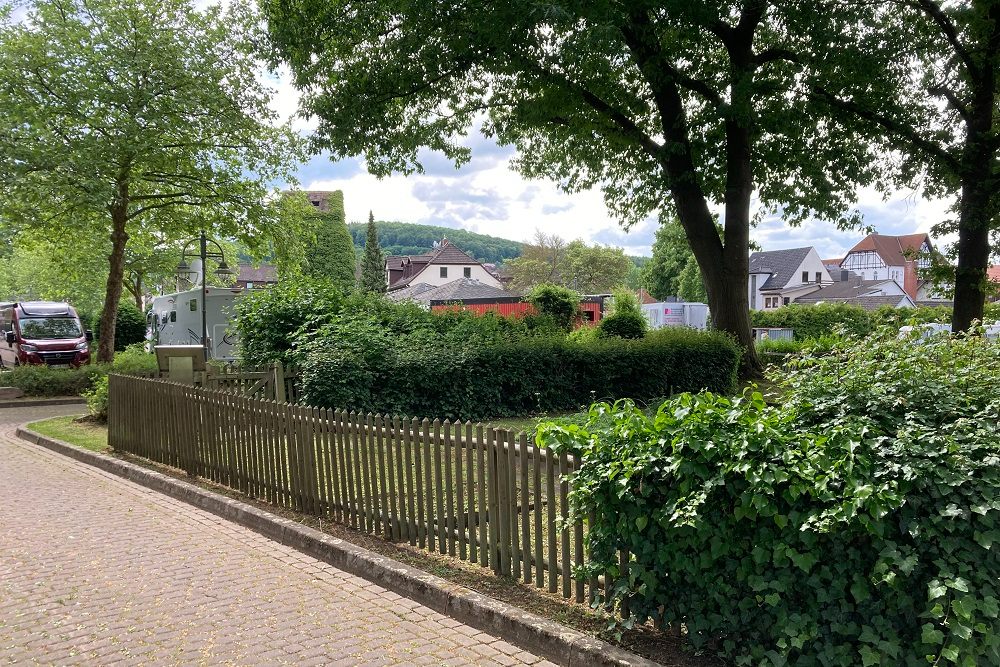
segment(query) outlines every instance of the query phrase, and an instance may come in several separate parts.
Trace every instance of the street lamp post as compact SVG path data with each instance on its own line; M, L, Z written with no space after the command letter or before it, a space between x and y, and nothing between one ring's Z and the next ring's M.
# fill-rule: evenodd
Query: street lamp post
M177 272L179 276L190 273L190 267L186 261L191 246L197 241L199 246L199 258L201 262L201 293L200 304L202 325L201 332L201 341L206 361L211 358L211 349L208 333L206 301L207 293L207 259L215 259L219 261L219 265L215 273L219 278L236 275L236 271L227 265L222 247L215 241L209 238L203 228L198 238L189 241L183 246L181 261L177 268ZM209 244L214 245L214 250L209 251Z

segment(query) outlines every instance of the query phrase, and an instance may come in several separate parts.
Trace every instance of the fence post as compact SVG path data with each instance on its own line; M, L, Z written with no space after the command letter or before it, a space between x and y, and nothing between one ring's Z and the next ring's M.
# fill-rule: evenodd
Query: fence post
M274 393L275 399L278 403L282 403L286 402L285 380L283 366L280 361L275 361L273 364L273 371Z

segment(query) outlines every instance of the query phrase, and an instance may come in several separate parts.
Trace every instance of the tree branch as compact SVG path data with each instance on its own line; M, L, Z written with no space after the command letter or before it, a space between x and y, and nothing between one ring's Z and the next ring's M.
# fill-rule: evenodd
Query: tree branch
M979 68L969 52L962 43L957 30L955 26L934 0L915 0L914 4L936 23L955 52L963 62L968 70L971 77L977 77Z
M932 95L944 97L952 108L961 116L963 120L967 123L971 120L971 115L967 106L957 96L954 92L942 84L941 86L932 86L927 91Z
M849 100L845 100L830 92L818 86L814 86L809 95L833 107L850 113L860 118L876 124L891 134L907 142L940 162L954 173L958 175L962 171L960 161L939 145L920 135L915 129L857 103Z

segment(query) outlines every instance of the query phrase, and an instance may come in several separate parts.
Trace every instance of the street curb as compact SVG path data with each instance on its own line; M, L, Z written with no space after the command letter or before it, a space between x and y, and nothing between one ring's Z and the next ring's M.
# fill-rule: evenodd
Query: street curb
M66 405L86 405L86 400L81 397L72 397L68 398L60 398L44 399L21 401L8 401L0 402L0 409L7 409L29 407L36 407Z
M303 525L146 468L43 436L23 427L17 427L16 434L19 438L124 478L227 519L417 602L462 623L496 636L535 654L567 667L661 667L657 663L633 654L601 640L480 594L469 589Z

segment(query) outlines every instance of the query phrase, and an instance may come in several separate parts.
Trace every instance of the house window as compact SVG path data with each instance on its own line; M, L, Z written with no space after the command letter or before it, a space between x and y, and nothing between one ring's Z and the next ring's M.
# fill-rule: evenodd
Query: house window
M784 297L782 301L783 305L789 305L790 302L790 298L788 297Z
M822 281L822 273L820 272L816 272L815 275L815 282L817 283L821 283Z
M440 267L440 277L443 278L447 278L448 276L448 271L447 267Z
M466 278L471 278L472 271L472 267L464 267L463 271L465 279Z
M254 287L254 283L252 282L247 282L246 284L246 288L249 289L253 289Z
M802 283L808 283L809 281L809 276L808 271L803 271L802 274Z

